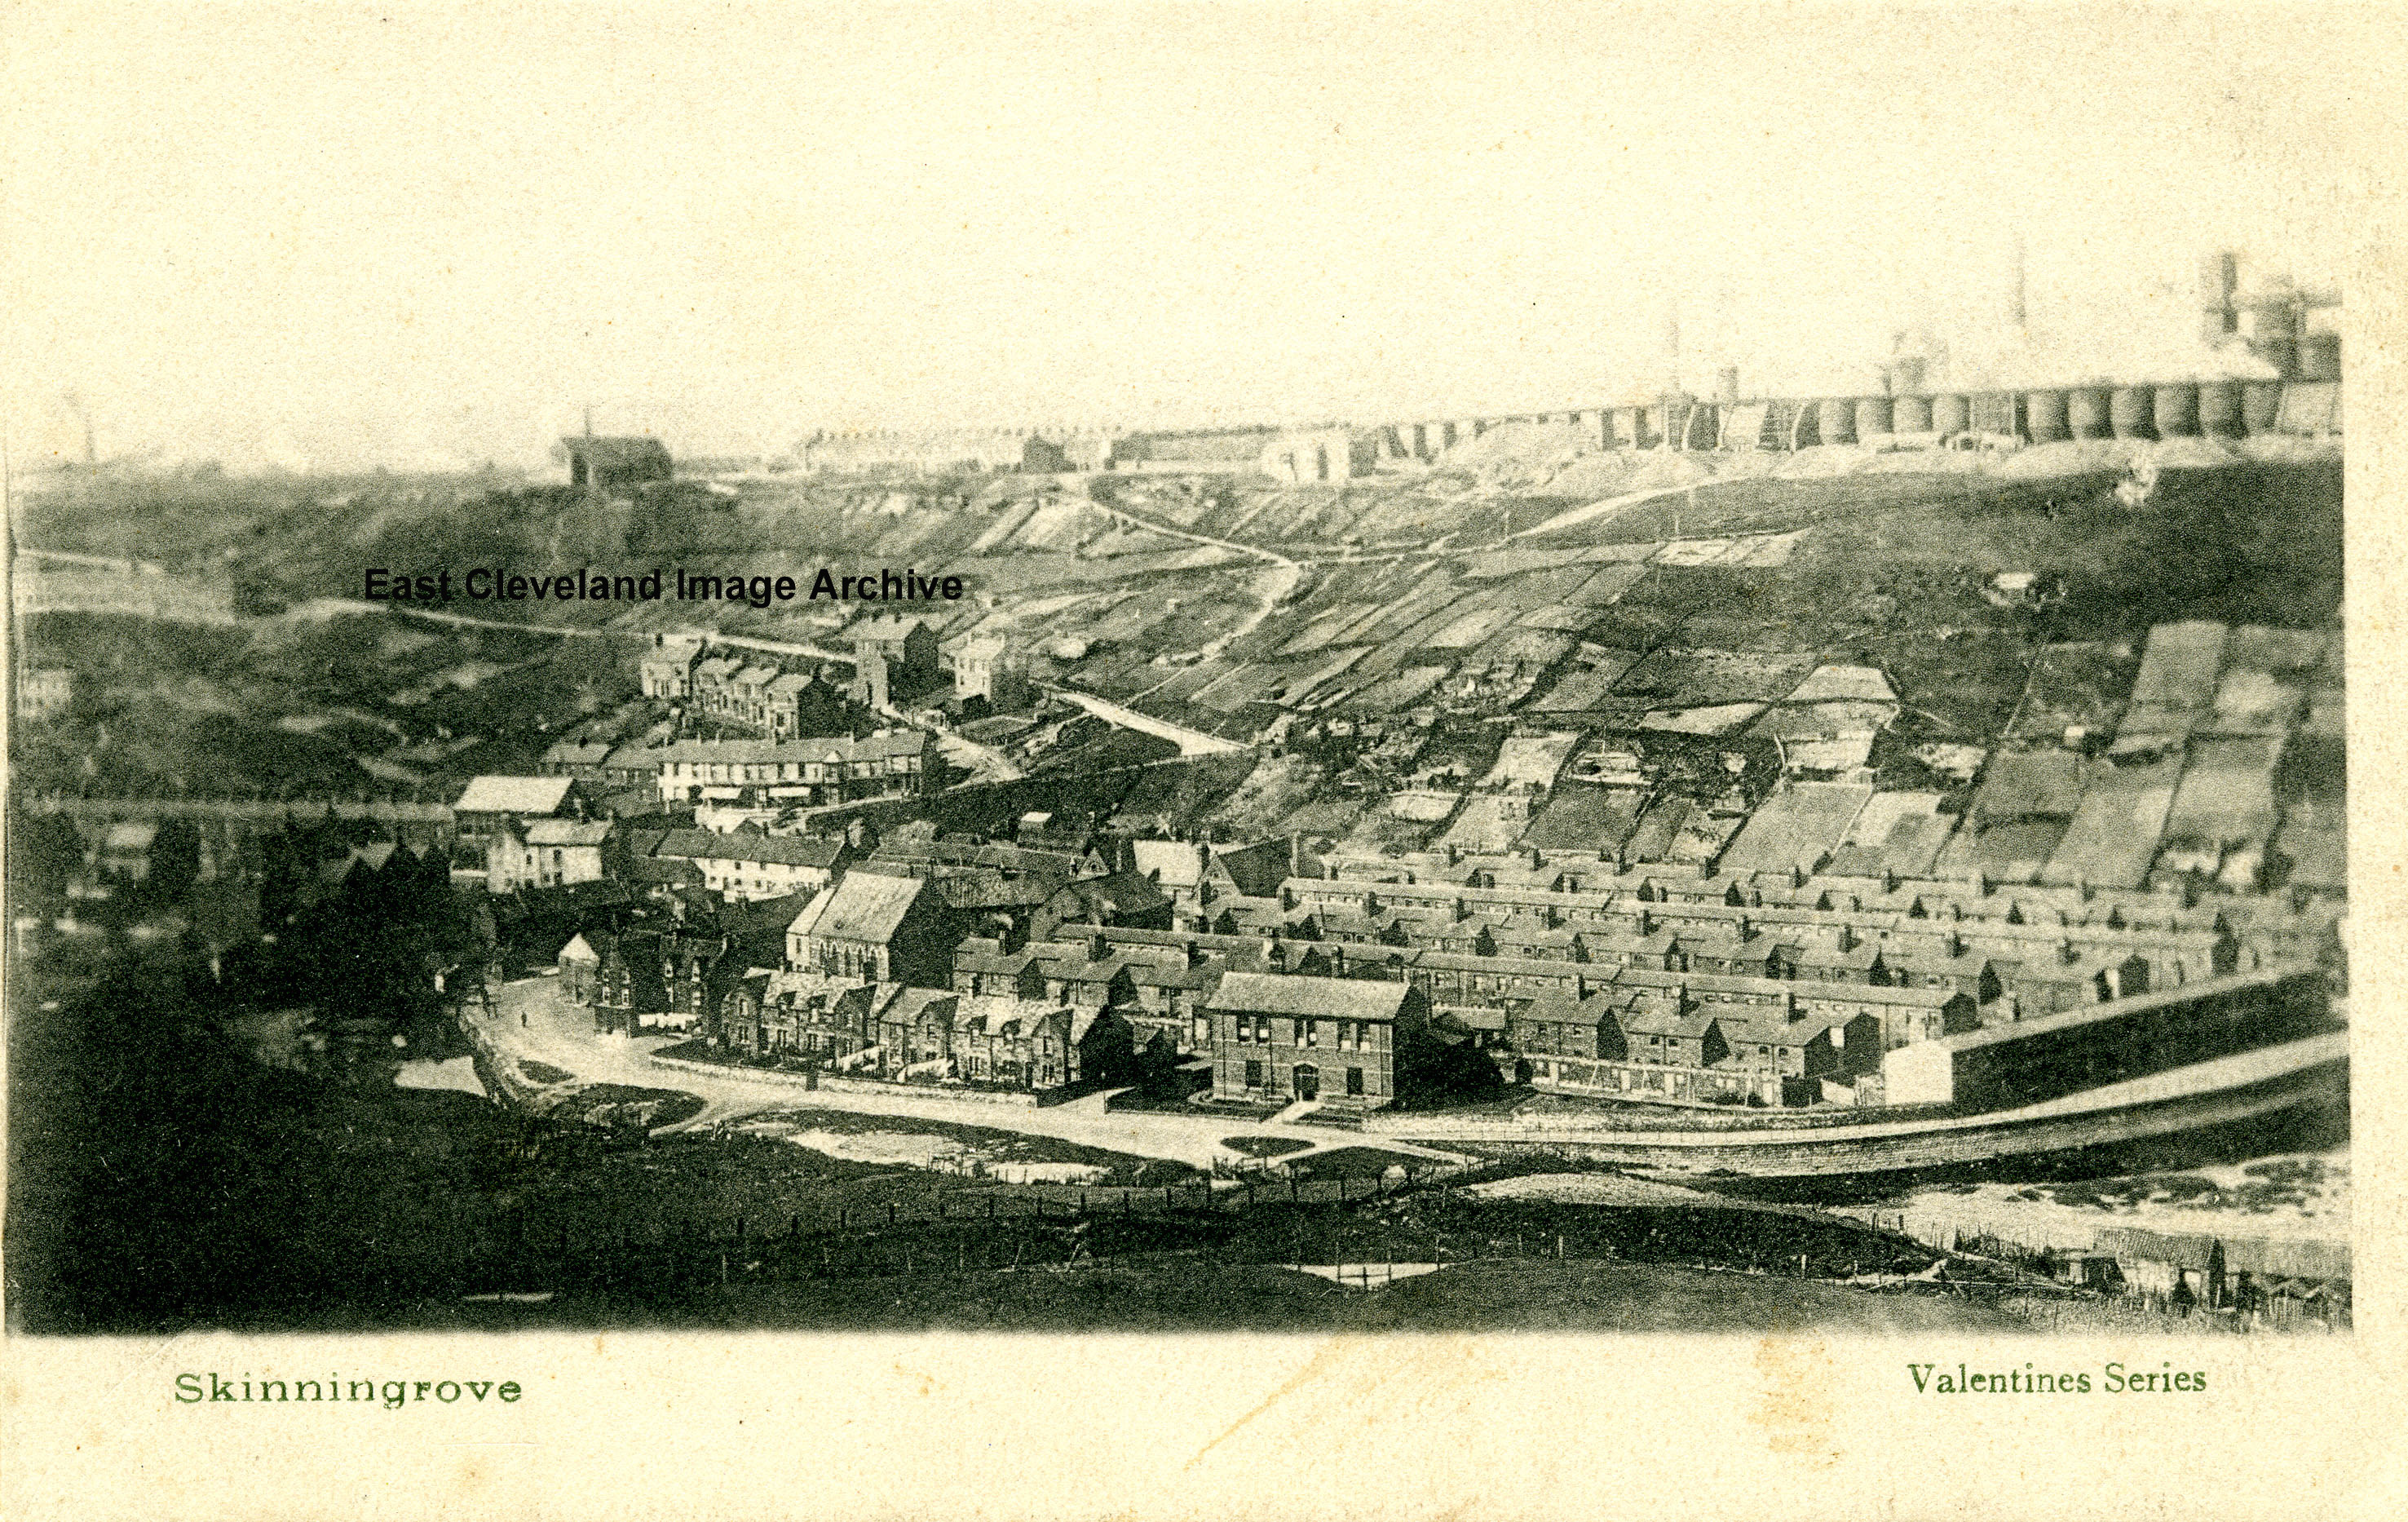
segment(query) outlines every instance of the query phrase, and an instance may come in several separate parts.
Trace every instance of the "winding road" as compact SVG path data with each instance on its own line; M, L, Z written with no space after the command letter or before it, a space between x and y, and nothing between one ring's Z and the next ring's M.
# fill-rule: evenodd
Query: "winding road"
M1270 564L1256 590L1261 605L1246 621L1193 653L1206 659L1257 629L1295 590L1305 571L1302 563L1259 546L1209 536L1143 518L1117 506L1096 503L1097 510L1137 529L1259 558Z

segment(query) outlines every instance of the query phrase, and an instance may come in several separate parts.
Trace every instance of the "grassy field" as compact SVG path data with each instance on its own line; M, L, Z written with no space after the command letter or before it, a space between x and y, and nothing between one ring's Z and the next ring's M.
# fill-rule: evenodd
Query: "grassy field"
M1140 1183L1153 1186L1191 1182L1199 1176L1195 1169L1166 1159L1150 1159L1059 1139L962 1123L821 1109L815 1106L767 1111L747 1117L747 1123L782 1124L834 1134L900 1133L946 1139L992 1160L1075 1164L1104 1168L1112 1182Z

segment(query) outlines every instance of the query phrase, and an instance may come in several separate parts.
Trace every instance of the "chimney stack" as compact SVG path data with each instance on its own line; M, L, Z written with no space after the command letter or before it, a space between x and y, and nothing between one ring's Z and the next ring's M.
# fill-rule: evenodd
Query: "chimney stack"
M2238 255L2227 249L2208 255L2200 261L2199 282L2202 339L2211 349L2239 334L2239 313L2235 300L2238 285Z

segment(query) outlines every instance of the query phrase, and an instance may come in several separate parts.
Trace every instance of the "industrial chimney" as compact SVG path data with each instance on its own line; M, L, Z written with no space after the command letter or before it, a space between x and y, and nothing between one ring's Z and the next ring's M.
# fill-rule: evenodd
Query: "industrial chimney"
M2236 297L2238 287L2238 254L2231 250L2220 250L2204 257L2200 262L2199 282L2201 321L2200 332L2203 341L2212 348L2220 345L2239 332L2240 324Z

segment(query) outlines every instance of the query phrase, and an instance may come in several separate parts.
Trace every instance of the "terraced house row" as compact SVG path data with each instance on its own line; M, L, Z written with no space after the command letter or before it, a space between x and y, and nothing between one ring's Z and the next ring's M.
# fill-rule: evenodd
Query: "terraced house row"
M2007 1019L2028 1009L2042 1013L2094 997L2119 997L2232 970L2250 961L2291 960L2292 942L2259 934L2246 945L2228 921L2134 923L2024 916L2010 907L1975 903L1991 913L1968 913L1964 900L1842 909L1646 897L1631 893L1565 894L1326 879L1291 879L1276 903L1283 936L1356 942L1358 959L1411 952L1422 967L1457 973L1468 987L1495 973L1488 964L1651 967L1668 971L1859 984L1947 986L2007 1005Z
M876 1079L952 1077L971 1084L1043 1092L1074 1084L1082 1077L1081 1048L1114 1019L1109 1012L1006 997L962 995L950 990L860 982L807 971L758 969L736 985L705 1032L712 1040L755 1056L787 1055L824 1060L832 1071Z
M1832 911L1648 902L1633 911L1684 918L1637 938L1574 932L1572 955L1550 956L1098 925L1065 926L1052 940L954 935L930 882L856 869L811 898L787 927L780 967L744 967L726 943L674 935L605 958L595 996L597 1025L634 1030L645 1010L748 1055L798 1056L866 1077L1056 1088L1140 1052L1210 1062L1216 1098L1375 1108L1397 1098L1400 1061L1453 1045L1484 1052L1505 1077L1554 1092L1686 1103L1781 1105L1883 1103L1888 1053L2131 998L2148 989L2210 985L2229 970L2236 938L2214 926L2100 932L2139 937L2147 949L2093 939L2086 954L2061 934L2035 948L2010 935L1985 949L1975 936L2024 928L2000 920L1910 920L1875 945L1841 918L1830 938L1854 945L1826 957L1768 956L1758 912L1822 931ZM1300 879L1335 897L1367 886Z
M1412 1062L1456 1048L1484 1055L1504 1077L1555 1092L1697 1104L1882 1104L1888 1054L2242 976L2314 965L2335 947L2335 905L2311 896L2107 892L1787 873L1661 874L1525 854L1389 868L1389 875L1308 876L1297 844L1136 851L1030 815L1013 845L953 841L907 828L856 863L851 844L685 830L633 836L630 870L674 862L738 909L748 896L794 895L782 940L749 963L730 954L702 972L672 937L657 971L602 967L596 1023L632 1030L646 1011L753 1056L790 1056L864 1077L1048 1088L1125 1070L1132 1054L1210 1066L1216 1098L1372 1108L1393 1102ZM2179 1056L2178 1024L2158 1045Z
M654 766L659 800L669 807L710 802L762 807L824 805L886 797L916 797L934 791L939 778L935 737L921 730L882 730L867 737L841 736L765 740L686 740L647 750L642 755Z

